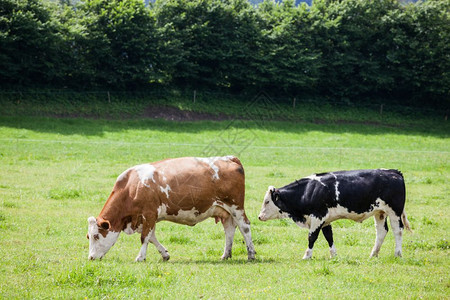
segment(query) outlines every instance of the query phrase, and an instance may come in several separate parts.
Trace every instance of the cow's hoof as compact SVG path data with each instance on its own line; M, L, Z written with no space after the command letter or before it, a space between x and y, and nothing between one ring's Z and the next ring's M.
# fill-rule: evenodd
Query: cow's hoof
M304 260L311 259L312 257L312 249L307 249L305 252L305 253L302 259Z
M255 256L256 252L249 252L248 255L248 261L252 261L255 260Z
M232 257L232 256L231 252L227 253L224 253L221 258L221 260L226 260Z
M138 256L137 258L136 256L135 262L142 262L146 261L146 258L144 257Z
M164 256L162 257L163 261L168 261L170 259L170 255L166 255L168 256Z

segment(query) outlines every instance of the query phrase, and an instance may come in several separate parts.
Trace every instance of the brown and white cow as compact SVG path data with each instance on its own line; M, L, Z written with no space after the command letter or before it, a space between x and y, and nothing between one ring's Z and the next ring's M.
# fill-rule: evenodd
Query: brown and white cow
M235 229L238 226L246 242L249 260L255 259L255 252L251 237L250 224L244 210L245 182L244 169L239 159L233 156L200 158L190 157L170 159L148 164L138 165L128 169L118 177L111 193L102 210L97 218L92 217L88 218L89 259L102 258L115 243L121 231L130 234L137 232L141 234L142 247L135 261L145 261L147 248L149 242L155 245L164 260L168 260L170 256L166 248L159 243L155 235L155 224L160 221L165 220L192 226L210 217L214 217L216 222L221 221L224 227L226 243L222 259L230 258Z

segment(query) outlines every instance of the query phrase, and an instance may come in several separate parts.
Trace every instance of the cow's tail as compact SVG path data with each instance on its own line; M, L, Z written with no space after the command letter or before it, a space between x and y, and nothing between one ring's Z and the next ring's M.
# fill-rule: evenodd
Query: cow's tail
M401 215L401 219L403 224L406 229L412 233L413 232L410 225L405 212L404 209Z

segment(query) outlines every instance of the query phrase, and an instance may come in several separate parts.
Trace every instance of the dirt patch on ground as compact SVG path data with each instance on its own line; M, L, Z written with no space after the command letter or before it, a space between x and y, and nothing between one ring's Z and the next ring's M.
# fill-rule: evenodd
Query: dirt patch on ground
M233 116L222 114L216 114L183 110L181 110L175 107L163 106L148 106L143 113L141 117L147 118L158 119L162 119L172 121L203 121L207 120L216 121L230 120L233 119Z

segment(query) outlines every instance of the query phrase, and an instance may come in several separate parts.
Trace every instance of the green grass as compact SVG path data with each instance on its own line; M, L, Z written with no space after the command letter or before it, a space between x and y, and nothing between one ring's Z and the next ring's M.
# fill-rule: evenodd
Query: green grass
M436 119L434 126L390 126L329 122L320 123L236 121L211 122L207 121L182 123L154 120L97 120L2 116L0 120L0 298L62 298L66 299L117 298L225 299L374 298L450 298L449 220L450 190L450 145L448 124ZM117 243L101 261L88 261L87 217L98 215L118 175L132 165L159 160L168 157L209 155L237 154L243 163L246 171L246 211L252 223L252 234L257 253L256 262L248 263L242 236L237 231L231 260L220 261L224 243L222 226L211 219L192 227L165 222L157 223L157 235L161 243L167 247L171 255L170 261L163 263L158 252L150 244L146 263L133 263L140 247L140 236L121 234ZM394 241L391 231L387 236L377 260L368 258L375 239L375 230L372 219L361 224L341 219L333 224L338 257L330 260L325 239L321 235L315 246L313 261L302 261L301 257L307 245L307 231L286 220L259 222L257 217L267 185L281 186L313 172L380 167L401 169L405 177L407 188L406 211L414 232L404 234L403 258L394 258Z

